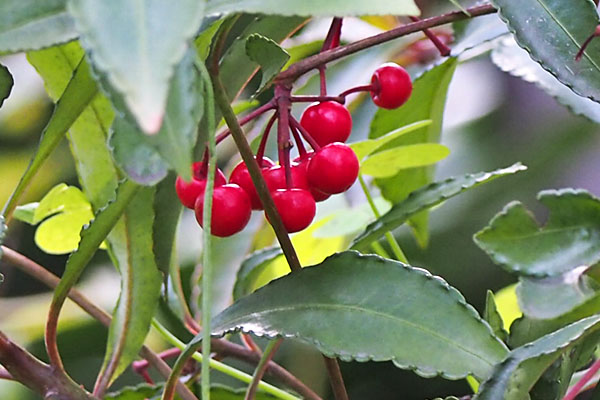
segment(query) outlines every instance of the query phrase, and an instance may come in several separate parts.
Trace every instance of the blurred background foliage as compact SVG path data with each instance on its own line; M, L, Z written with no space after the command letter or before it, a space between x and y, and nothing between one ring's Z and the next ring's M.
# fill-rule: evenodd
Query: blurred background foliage
M513 278L495 265L472 241L472 235L486 225L493 215L511 200L521 200L543 220L545 212L534 199L541 189L568 187L582 188L600 196L598 145L600 141L598 126L584 117L574 115L536 86L502 72L490 61L489 52L480 51L459 64L450 86L444 118L442 141L451 151L450 156L437 165L436 179L472 172L488 171L520 161L529 167L527 171L468 192L432 210L430 221L430 240L427 248L419 247L406 226L395 232L411 264L425 268L456 286L479 311L483 309L487 288L496 291L514 282ZM22 54L0 58L14 76L15 84L11 94L0 111L0 204L7 200L35 150L42 129L52 110L52 103L46 95L41 80ZM452 382L439 379L423 379L410 372L397 369L390 363L342 363L342 369L352 399L419 399L451 394L468 394L470 389L464 381ZM51 293L42 285L5 264L0 264L5 281L0 287L0 329L45 360L42 334ZM327 70L329 92L335 93L368 80L371 73L379 64L388 60L411 65L415 76L437 62L435 51L419 33L367 50L331 65ZM106 340L106 330L71 304L67 304L61 319L59 343L67 369L76 381L90 387L101 364ZM262 215L256 215L244 232L231 238L217 240L215 256L220 267L215 280L215 312L229 305L236 272L246 253L273 244L273 232L264 226ZM313 264L347 245L349 237L320 237L312 234L338 209L366 203L361 190L351 190L320 204L318 214L323 221L292 237L304 264ZM329 391L321 359L315 351L303 345L287 341L275 359L324 395ZM77 186L76 174L66 140L46 163L24 197L23 202L39 201L48 190L61 181ZM105 253L100 252L79 285L89 297L107 309L112 309L118 295L118 278ZM190 211L186 210L182 218L178 244L184 287L192 302L196 299L194 265L201 251L201 232ZM33 242L35 227L14 221L5 243L33 259L57 274L61 273L67 257L44 254ZM292 38L283 43L293 61L317 52L329 26L329 19L311 21ZM388 29L405 21L390 17L345 20L342 41L348 42ZM365 138L376 107L359 96L351 99L354 127L350 142ZM0 397L4 400L35 399L30 392L16 384L0 380ZM227 171L240 160L232 144L225 140L219 154L221 166ZM257 279L257 286L287 271L286 264L279 258ZM318 78L313 74L300 79L295 90L300 93L318 93ZM449 1L421 3L425 14L437 14L449 8ZM114 388L139 382L139 377L129 370L117 382ZM265 122L263 118L246 131L253 138L259 133ZM248 86L247 94L251 94L260 81L260 75ZM453 35L450 26L436 30L441 35ZM240 385L216 374L215 379L233 385ZM293 111L298 117L304 106L297 106ZM266 91L258 99L266 99L272 94ZM233 362L238 367L250 371L248 366ZM149 343L159 345L150 336Z

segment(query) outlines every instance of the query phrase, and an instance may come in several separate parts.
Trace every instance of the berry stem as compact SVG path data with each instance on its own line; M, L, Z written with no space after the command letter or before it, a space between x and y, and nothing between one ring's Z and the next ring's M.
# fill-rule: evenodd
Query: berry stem
M575 57L575 60L578 61L581 59L586 49L591 41L596 37L600 36L600 25L598 25L595 29L594 33L587 38L581 46Z
M427 29L423 29L423 32L430 40L435 46L443 57L449 56L451 53L451 49L440 40L431 30L426 28ZM422 19L414 16L409 16L410 20L414 22L418 22Z
M278 114L276 111L271 117L267 123L257 151L256 156L256 160L259 166L262 167L262 163L266 147L267 140L271 130L274 123L278 119Z
M347 96L353 93L359 92L363 92L378 91L380 87L378 83L371 83L373 84L362 85L351 88L339 94L338 97L345 99Z
M348 394L347 394L339 365L335 358L330 358L324 355L325 364L329 375L330 381L331 386L334 393L335 400L349 400Z
M341 31L343 19L340 17L333 17L330 27L325 40L322 47L321 52L334 48L338 47L340 42Z
M292 132L296 145L297 145L300 158L302 159L306 156L307 152L302 141L299 133L295 126L290 122L290 128Z
M273 99L244 116L239 119L240 126L243 126L268 111L276 108L276 101L274 97ZM217 136L216 141L217 145L230 135L230 131L231 130L227 129L218 135Z
M320 96L322 95L316 96L307 95L305 96L290 96L290 100L292 103L303 102L317 102L334 101L339 103L344 104L345 99L340 96Z
M247 349L248 349L260 355L262 355L262 351L259 347L254 341L249 334L240 333L240 337L241 341Z
M291 105L290 96L291 89L281 85L277 85L275 88L275 98L277 98L278 116L278 133L277 138L279 162L284 168L287 188L293 187L290 163L290 152L291 146L289 126L291 117L290 112Z
M394 237L391 232L387 231L385 236L397 260L402 262L408 264L408 261L399 244ZM379 212L363 177L360 173L358 177L361 187L374 214L376 218L380 218L382 216Z
M290 121L294 128L295 128L300 132L302 136L309 144L313 149L313 150L318 151L321 147L316 141L302 126L299 122L292 117L291 116Z
M574 400L585 386L594 376L600 369L600 359L594 362L584 375L571 389L565 396L562 400Z
M326 96L327 94L326 79L326 71L325 73L326 68L325 65L322 65L318 67L319 72L320 84L320 96Z
M282 343L283 339L280 338L270 341L265 348L258 365L257 366L252 377L252 381L249 386L246 393L244 400L254 400L258 386L262 379L266 371L269 362L270 362Z

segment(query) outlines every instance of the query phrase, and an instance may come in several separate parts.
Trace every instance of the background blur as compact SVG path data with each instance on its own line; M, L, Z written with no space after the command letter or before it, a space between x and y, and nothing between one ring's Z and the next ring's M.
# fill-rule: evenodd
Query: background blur
M526 171L488 184L448 201L431 213L431 237L428 249L419 248L407 228L395 232L411 264L426 268L460 290L471 304L481 311L487 289L497 291L515 280L495 265L472 241L472 235L486 225L493 216L512 200L522 201L543 220L545 210L536 203L536 194L543 189L570 187L585 189L600 196L599 126L584 118L573 114L536 86L502 72L490 60L489 54L484 53L459 65L450 87L441 142L450 148L452 154L438 165L437 178L496 169L520 161L530 168ZM34 152L43 128L54 107L44 92L43 83L23 55L0 57L0 62L8 67L15 80L13 91L0 112L0 204L5 203ZM0 271L6 278L0 286L0 329L45 360L42 337L50 293L44 286L1 262ZM469 388L463 381L451 382L438 379L423 379L394 367L391 363L343 363L343 373L352 399L420 399L453 394L469 394ZM63 312L59 344L67 369L77 381L91 386L102 361L107 331L70 304ZM407 61L407 47L423 35L416 35L355 55L328 68L329 91L336 92L367 81L371 73L381 62L391 59ZM110 310L118 295L119 279L104 252L100 252L81 280L80 287L96 302ZM61 182L77 186L77 178L66 140L46 163L22 202L37 201L54 185ZM293 372L323 393L328 393L327 383L323 378L321 360L314 351L302 345L286 342L276 357ZM23 253L57 274L61 273L67 256L50 256L38 249L33 240L35 227L15 221L7 236L6 245ZM199 251L200 231L189 212L182 219L180 248L183 267L191 270ZM350 41L398 24L397 19L345 20L343 41ZM314 44L303 48L309 54L319 47L313 43L325 36L330 20L315 20L284 45L297 51L300 44ZM353 141L366 137L369 122L375 110L373 104L356 99L352 104L354 121ZM26 400L36 398L18 385L0 380L0 400ZM357 204L365 202L360 191L351 190L345 198L331 200L320 205L319 216L325 216L342 202ZM229 286L240 260L228 260L216 285ZM224 143L220 162L226 170L238 161L230 144ZM316 94L316 79L312 76L300 82L299 91ZM135 374L128 371L114 387L141 382ZM439 13L435 2L429 2L426 13ZM251 231L234 240L251 242ZM235 243L222 240L223 254ZM225 307L230 297L224 295L217 308ZM150 343L159 343L150 337ZM262 222L257 220L254 229Z

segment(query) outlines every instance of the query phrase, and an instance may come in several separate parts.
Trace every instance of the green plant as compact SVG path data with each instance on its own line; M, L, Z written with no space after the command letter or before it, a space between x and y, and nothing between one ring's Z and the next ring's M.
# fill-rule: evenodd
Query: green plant
M446 96L457 66L488 52L501 69L535 83L577 114L600 123L598 14L591 0L520 1L498 0L466 8L454 1L429 8L432 17L419 19L420 10L412 0L331 1L223 0L168 2L99 2L91 0L5 0L0 6L0 54L24 52L45 81L47 93L56 104L31 161L1 212L0 235L2 265L15 266L53 289L43 337L48 364L0 330L0 379L18 381L45 399L192 399L322 399L328 391L305 384L291 362L281 365L273 360L283 343L302 342L320 354L335 400L347 399L348 374L338 361L389 363L427 378L467 379L473 393L443 392L475 399L573 399L596 382L599 318L600 200L582 189L543 190L538 200L549 209L548 221L541 225L522 203L511 202L474 237L475 243L519 283L496 295L477 285L486 302L481 314L446 280L423 269L400 228L406 225L420 247L428 248L430 210L468 190L527 169L520 163L494 170L435 180L435 165L452 151L469 154L468 143L440 144ZM67 363L58 319L68 297L108 329L103 361L92 384L83 385L74 377L79 371ZM110 316L74 287L100 248L120 274L120 296ZM37 202L23 204L22 196L66 136L82 190L60 183ZM16 231L16 219L37 226L36 244L47 253L69 253L61 278L8 246ZM409 15L407 24L380 18L370 23L388 26L381 33L346 42L342 23L363 15ZM334 17L322 41L284 42L302 37L308 18ZM202 229L202 246L190 245L183 228L190 213L181 206L192 208ZM532 173L548 174L554 156L568 146L560 142L544 162L533 163ZM0 70L0 106L9 95L14 81L4 66ZM503 295L518 300L519 319L510 322ZM347 65L362 54L371 66L361 83L354 76L365 67ZM140 386L128 387L117 380L131 365ZM243 383L242 389L216 382L211 369ZM446 265L456 249L433 242L429 247L441 247ZM158 334L165 351L156 354L149 332ZM370 392L377 393L367 376L352 377ZM230 358L252 365L252 375L229 363ZM335 80L348 69L351 79L340 83ZM252 210L264 210L265 218L251 218ZM183 261L182 250L192 250L192 260ZM233 169L228 184L218 164L226 171ZM266 383L264 376L276 377L276 384ZM459 7L444 14L442 7ZM304 103L311 103L297 120ZM2 285L12 284L10 274Z

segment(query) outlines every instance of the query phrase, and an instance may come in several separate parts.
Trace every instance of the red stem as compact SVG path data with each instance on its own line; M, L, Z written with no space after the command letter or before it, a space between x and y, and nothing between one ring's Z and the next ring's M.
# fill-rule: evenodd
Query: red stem
M307 152L302 141L299 133L295 126L291 123L290 124L290 128L292 132L296 145L297 145L300 158L302 159L306 156Z
M334 17L331 24L325 40L322 47L321 52L334 48L339 46L343 19L339 17Z
M587 47L593 38L600 36L600 25L595 28L595 29L594 33L587 38L581 46L575 57L575 60L578 61L581 59Z
M262 351L260 348L254 341L250 336L251 335L241 333L240 336L242 342L246 348L260 355L262 355Z
M349 95L353 93L360 92L362 92L369 91L367 92L376 91L379 89L379 85L372 83L373 84L363 85L357 86L349 89L339 94L339 98L340 97L345 99Z
M306 96L290 96L290 100L292 103L303 102L317 102L334 101L339 103L344 104L345 99L339 96L326 96L328 95L323 96L319 95L319 96L308 95Z
M146 371L149 366L148 360L139 360L132 363L132 368L137 374L142 374ZM177 348L171 348L156 355L164 360L178 356L181 352L181 350Z
M277 100L279 117L278 124L278 134L277 138L279 163L284 167L286 176L286 184L288 188L293 187L290 165L290 159L289 155L291 147L290 134L289 129L290 121L293 117L290 114L291 102L289 98L291 89L282 85L277 85L275 88L275 97Z
M594 362L584 375L571 389L562 400L574 400L587 383L592 379L598 370L600 370L600 359Z
M431 30L426 28L427 29L423 29L423 33L428 37L438 50L442 56L446 57L451 54L451 49L438 38ZM419 22L422 20L419 18L414 16L410 16L411 21L415 22Z
M268 102L261 106L244 116L239 119L240 126L244 125L268 111L276 108L276 99L274 98ZM231 130L227 129L216 137L216 143L218 144L222 141L229 136Z
M262 163L266 147L267 140L270 132L274 123L277 119L278 115L278 112L275 112L268 121L259 145L256 155L256 160L258 163L259 167L262 167Z
M294 128L298 129L302 136L309 144L313 149L313 150L318 151L321 147L309 133L303 128L299 122L292 117L291 116L290 121Z

